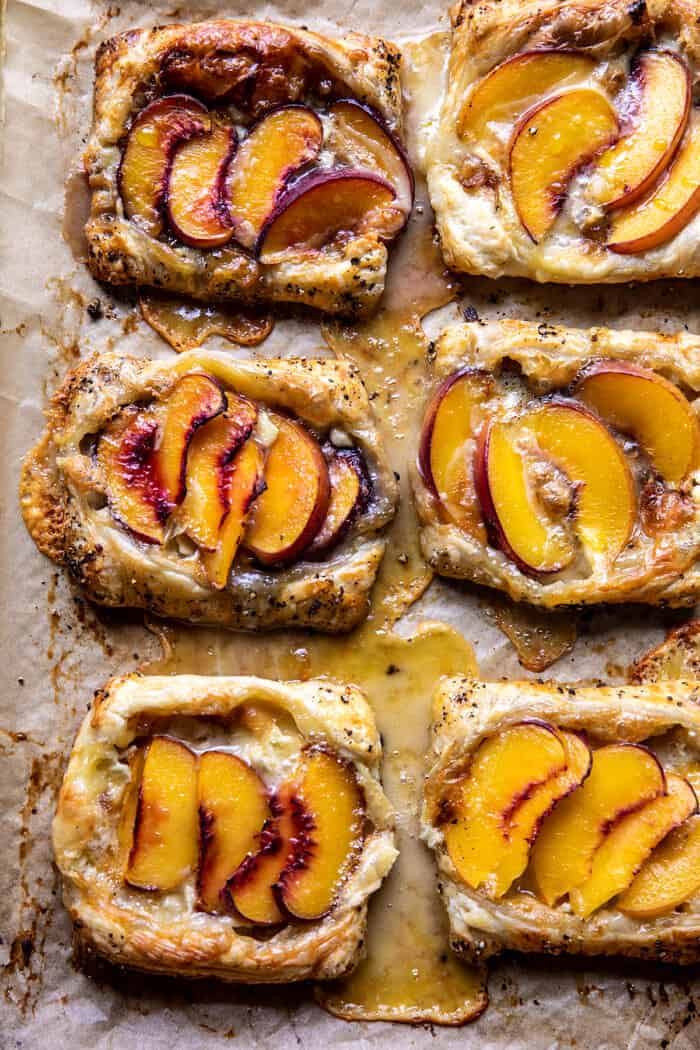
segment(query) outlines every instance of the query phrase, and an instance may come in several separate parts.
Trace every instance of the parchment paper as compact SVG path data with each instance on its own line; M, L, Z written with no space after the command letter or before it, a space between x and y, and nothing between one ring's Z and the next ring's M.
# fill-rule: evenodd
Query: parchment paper
M127 353L167 355L171 352L134 315L132 300L111 301L92 281L61 235L65 182L89 127L94 49L102 39L127 27L220 15L270 17L330 32L355 28L403 40L447 27L447 17L440 1L334 0L321 5L292 0L277 5L212 2L173 4L74 0L9 0L5 14L4 129L0 167L0 333L1 343L0 568L3 586L0 662L5 673L0 699L0 964L4 973L0 1006L0 1048L155 1048L207 1050L229 1040L236 1047L416 1047L533 1050L556 1047L692 1050L700 1045L700 1026L692 994L700 990L697 970L679 971L618 962L509 960L494 965L490 980L491 1005L479 1022L459 1030L344 1023L321 1012L304 989L259 991L125 975L105 966L85 972L72 963L69 922L62 908L49 845L50 820L67 750L93 692L111 674L129 670L159 651L141 616L116 615L90 608L35 550L24 530L15 498L21 458L40 431L44 401L66 369L87 353L116 346ZM520 281L491 282L467 280L463 302L485 318L512 316L554 322L700 331L697 282L660 282L645 286L592 289L542 288ZM630 661L682 617L648 610L591 614L574 651L547 672L562 681L596 677L620 682ZM437 583L408 618L415 623L426 615L453 623L474 644L484 675L525 677L510 644L484 616L475 593ZM260 350L267 354L309 351L321 344L317 323L284 321ZM98 296L107 316L91 322L85 307ZM427 327L458 314L453 306Z

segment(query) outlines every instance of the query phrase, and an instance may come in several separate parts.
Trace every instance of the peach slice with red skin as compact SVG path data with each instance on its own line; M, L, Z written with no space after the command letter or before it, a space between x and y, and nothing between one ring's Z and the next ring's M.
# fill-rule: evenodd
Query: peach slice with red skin
M272 264L283 261L288 255L306 251L317 251L332 243L341 235L362 232L373 226L383 238L389 239L398 233L405 221L404 212L398 207L395 190L386 180L372 172L347 168L333 171L315 171L301 179L281 197L272 215L263 227L258 241L257 250L261 263Z
M161 545L165 535L165 525L171 508L153 472L153 460L160 430L158 417L154 412L129 406L110 422L100 435L96 447L96 459L104 477L109 508L114 518L142 541Z
M323 142L323 130L319 118L312 110L300 105L288 105L270 112L253 127L248 136L241 144L229 169L226 188L228 214L238 241L249 249L254 248L265 224L272 214L291 176L318 156Z
M440 386L429 403L424 419L419 448L418 465L422 479L438 500L444 517L458 526L478 541L485 544L487 539L475 488L471 454L483 419L485 403L493 393L494 387L493 379L485 373L472 369L464 369L448 377Z
M340 542L356 517L363 512L369 501L371 490L371 483L361 454L357 449L337 450L333 449L327 460L330 486L330 493L326 515L320 528L306 552L308 557L324 554Z
M321 918L331 910L340 887L356 862L364 840L365 799L353 767L334 752L321 745L314 745L305 752L296 781L297 789L291 800L295 830L291 857L274 887L274 892L281 908L293 918L310 921Z
M601 190L594 193L597 203L608 209L629 205L649 190L666 168L678 145L686 128L691 101L691 77L685 61L677 54L664 50L651 50L641 54L634 65L620 109L633 110L628 119L630 129L599 159L593 178L601 184Z
M132 219L151 237L157 237L162 233L164 225L164 213L169 171L175 151L180 144L196 135L202 135L210 130L211 122L207 109L202 103L187 95L177 94L162 97L149 104L137 114L130 128L117 175L118 186L127 218Z
M334 103L329 110L330 124L328 135L328 145L334 152L336 159L357 169L366 168L376 171L394 187L398 207L402 209L407 221L413 206L414 194L414 178L410 162L402 145L384 123L380 115L369 106L352 99L343 99Z
M202 552L202 564L210 584L217 589L225 588L233 562L243 539L250 513L255 501L264 489L264 452L252 437L244 444L231 463L227 492L228 509L220 526L216 547L212 552Z
M225 411L227 402L225 394L216 380L206 374L194 373L179 378L163 405L164 417L157 447L154 451L153 464L154 477L170 510L184 500L187 458L190 443L196 431L206 423Z
M654 851L626 890L615 902L616 908L633 918L641 920L654 918L671 912L700 890L700 816L692 816L669 834Z
M511 725L488 737L479 745L465 773L441 807L447 851L461 879L474 889L494 883L500 866L510 847L508 836L518 810L540 786L548 783L566 770L567 752L558 732L549 724L534 720L528 720Z
M566 753L566 766L562 771L533 789L532 793L515 808L506 830L507 843L503 848L500 862L486 882L486 889L490 896L496 899L502 897L527 868L530 851L544 820L556 804L582 784L590 772L592 757L589 747L580 735L559 730L559 736Z
M590 774L580 787L559 803L543 823L532 850L530 867L537 892L550 907L590 878L595 852L619 821L665 793L666 783L662 768L653 753L640 745L621 743L604 746L594 751Z
M318 532L327 514L330 491L329 473L326 462L318 442L300 423L276 413L270 413L270 418L277 428L277 436L268 453L265 468L265 489L255 503L244 541L247 549L262 563L268 565L283 564L295 560L310 544Z
M535 243L542 241L556 220L567 194L569 185L576 174L604 149L618 138L618 126L615 112L603 94L593 89L580 88L554 96L525 113L514 129L509 152L509 176L514 204L524 228Z
M700 207L700 118L693 111L687 132L662 181L645 196L627 208L621 208L612 214L610 228L606 243L609 249L619 254L637 254L654 249L666 243L678 234L693 218Z
M235 128L215 121L209 134L192 138L178 147L173 158L168 178L167 205L169 222L178 239L191 247L212 248L224 245L233 238L233 229L224 198L225 177L236 148Z
M647 454L658 473L669 483L679 485L696 466L700 447L700 431L697 418L689 402L681 390L662 376L649 369L623 361L603 360L593 362L582 371L572 389L572 393L616 429L633 437Z
M537 574L559 572L574 560L577 548L567 519L573 508L573 528L588 555L614 561L630 537L636 518L636 496L633 480L622 450L603 423L577 402L563 399L549 401L510 422L490 421L482 432L475 461L475 481L483 512L493 527L502 550L525 572ZM541 492L556 482L558 470L568 480L563 497L553 490L548 497L551 508L544 505ZM533 472L536 466L546 474L538 480Z
M592 75L596 66L594 59L580 51L545 49L521 52L495 67L479 82L464 104L457 119L457 132L459 136L482 140L489 123L514 123L527 110L554 90L579 84Z
M594 854L590 874L584 882L570 891L570 902L575 914L585 918L626 889L653 850L668 834L696 812L698 807L697 799L689 781L670 772L666 777L667 793L649 802L640 809L624 818L611 830Z
M191 539L204 549L214 550L218 543L222 522L230 507L234 456L251 434L257 420L257 409L253 403L230 392L227 396L227 410L199 429L192 439L188 452L186 475L186 494L178 512L178 519Z
M293 851L297 824L293 802L292 788L285 784L272 798L270 804L272 815L261 832L260 849L246 858L226 886L225 893L229 897L232 907L244 918L256 925L274 925L286 921L288 915L280 909L273 889L290 860Z
M177 888L197 864L198 849L197 802L197 756L183 743L167 737L154 736L148 746L144 758L138 794L132 844L125 879L130 886L146 890L164 892Z
M230 752L211 750L200 755L198 786L198 796L201 842L200 862L197 884L199 910L212 913L225 912L227 907L226 885L248 855L257 852L260 833L270 814L269 800L265 785L252 767Z

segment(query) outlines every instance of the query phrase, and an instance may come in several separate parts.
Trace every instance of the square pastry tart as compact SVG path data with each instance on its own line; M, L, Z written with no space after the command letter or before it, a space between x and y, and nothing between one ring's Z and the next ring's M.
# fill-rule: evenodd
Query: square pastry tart
M700 62L700 3L693 0L471 0L460 0L453 11L453 37L447 90L427 160L429 190L447 264L455 270L492 277L521 276L544 282L594 283L698 276L700 267L700 113L692 104L692 89Z
M62 785L53 826L54 853L79 947L142 970L247 983L333 978L353 967L362 955L368 900L395 861L394 814L379 781L381 746L370 705L356 687L313 680L303 683L281 683L255 678L187 676L144 677L134 674L113 680L99 693L76 738Z
M86 227L90 269L97 279L117 284L150 285L208 300L281 301L307 304L331 313L359 315L374 307L383 290L389 243L405 225L413 203L413 175L401 142L400 52L389 42L352 33L337 41L303 30L255 21L215 21L128 31L105 42L97 53L94 120L84 160L92 195L91 215Z
M69 570L91 599L101 604L147 608L158 615L240 629L306 625L330 632L348 630L367 614L370 594L386 544L379 532L395 513L398 486L385 458L364 386L355 367L343 361L298 359L235 361L225 352L192 351L167 362L140 360L117 354L96 355L69 374L52 401L45 434L24 463L20 494L25 522L40 551Z
M678 682L618 687L570 687L532 682L480 682L460 676L443 680L434 697L431 763L425 790L423 837L436 853L441 892L448 915L452 948L470 959L486 958L503 950L594 955L624 955L686 964L700 959L700 819L695 789L700 787L700 696L697 683Z
M424 557L439 574L500 589L515 599L546 607L572 604L628 601L692 606L700 594L700 427L700 341L697 337L599 329L580 330L514 321L458 324L445 330L436 345L434 363L437 388L425 414L414 483Z

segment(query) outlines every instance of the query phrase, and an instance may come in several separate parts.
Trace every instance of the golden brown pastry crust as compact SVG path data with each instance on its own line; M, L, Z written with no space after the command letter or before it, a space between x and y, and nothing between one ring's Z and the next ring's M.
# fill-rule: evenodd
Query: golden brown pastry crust
M441 521L435 497L415 470L412 485L421 528L420 543L426 561L440 574L497 588L516 600L547 607L575 604L634 602L674 606L693 605L700 594L700 491L695 483L689 495L693 512L689 521L655 540L639 532L610 569L599 567L586 576L569 578L565 573L548 581L526 575L500 549L482 544L455 525ZM505 360L516 362L535 397L566 387L585 363L599 357L626 360L655 370L683 387L698 413L700 388L700 339L686 332L673 335L601 328L577 329L510 320L501 322L457 324L446 329L437 342L434 370L437 381L466 366L494 373Z
M532 242L518 217L511 194L504 158L493 156L484 143L472 145L460 139L455 128L463 102L476 82L505 60L521 51L548 48L579 48L607 66L610 73L625 75L634 49L645 42L682 51L695 78L700 61L700 2L696 0L562 0L460 0L452 10L453 36L447 84L438 125L425 157L429 190L446 262L452 269L491 277L522 276L542 282L581 283L607 283L700 275L700 215L696 215L677 235L661 247L636 255L619 255L582 236L564 211L553 232L539 245Z
M250 677L167 676L144 677L134 674L111 680L98 695L77 736L62 785L53 826L54 857L63 877L64 902L74 923L79 948L96 951L115 963L192 978L215 977L232 982L255 983L334 978L356 965L362 955L368 898L379 886L396 858L393 811L379 783L381 745L370 706L358 688L316 680L300 683L281 683ZM194 876L184 887L167 894L149 894L125 886L119 866L118 827L121 803L130 777L125 752L135 738L176 719L178 729L206 718L196 747L212 746L206 736L218 726L217 746L222 746L222 731L243 759L254 765L270 785L285 778L305 741L325 741L353 766L365 796L371 828L354 869L342 885L335 905L326 917L313 923L291 923L262 940L243 932L230 917L204 914L194 911ZM258 703L280 708L292 719L289 745L281 728L267 740L221 729L240 706Z
M688 763L700 759L700 691L696 682L678 682L616 687L571 687L533 682L483 682L459 676L442 680L434 697L431 747L421 834L436 853L440 890L449 918L451 947L470 959L483 959L505 950L593 955L623 955L685 964L700 960L700 896L696 896L681 910L653 919L635 920L607 905L586 919L577 918L565 904L550 908L530 894L513 889L496 902L461 882L445 847L443 833L433 821L434 804L452 772L463 766L483 738L505 726L527 718L540 718L566 729L582 730L601 743L645 741L660 757L666 770L684 770ZM666 743L657 739L668 733Z
M354 236L332 253L306 253L277 264L261 265L245 249L231 245L213 252L153 239L124 217L117 184L121 147L131 117L154 95L167 89L210 95L223 80L234 86L254 69L254 88L246 106L255 118L276 104L303 100L321 78L331 84L334 92L372 104L391 130L401 135L402 109L399 73L401 57L397 48L385 40L353 33L336 40L303 30L263 22L219 20L188 25L173 25L128 31L105 42L97 53L93 126L84 159L92 194L91 215L86 227L90 268L95 278L112 283L150 285L207 300L239 299L248 302L280 301L307 304L331 313L359 315L373 309L383 291L388 249L375 232Z
M192 351L166 362L134 359L115 354L96 355L69 374L50 404L46 432L24 463L19 496L27 528L43 554L67 568L93 601L106 605L144 608L163 616L238 629L307 626L330 632L347 631L367 615L369 596L386 546L378 531L394 516L398 489L377 432L364 385L355 367L346 362L321 359L235 361L225 352ZM99 432L124 405L165 395L179 377L192 370L213 373L223 384L256 401L289 410L313 428L326 432L338 427L363 453L375 494L364 512L356 518L342 542L321 561L299 562L282 570L266 571L254 567L232 572L226 589L220 592L204 584L195 561L172 550L142 543L120 526L104 508L95 510L93 496L104 492L104 483L90 451L80 448L84 438Z

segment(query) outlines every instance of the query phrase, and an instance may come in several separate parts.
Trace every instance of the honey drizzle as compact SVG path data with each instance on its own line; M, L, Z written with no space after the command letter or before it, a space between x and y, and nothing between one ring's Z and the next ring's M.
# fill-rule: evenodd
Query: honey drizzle
M157 292L143 292L140 297L139 303L143 319L177 352L183 352L200 346L212 336L219 335L231 342L248 347L257 346L266 339L273 329L273 322L270 316L254 310L223 304L203 303L181 297L168 296Z

